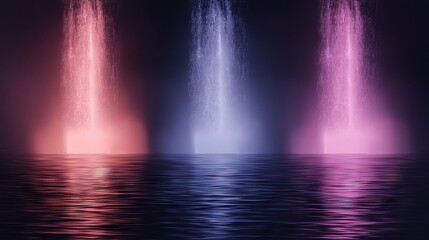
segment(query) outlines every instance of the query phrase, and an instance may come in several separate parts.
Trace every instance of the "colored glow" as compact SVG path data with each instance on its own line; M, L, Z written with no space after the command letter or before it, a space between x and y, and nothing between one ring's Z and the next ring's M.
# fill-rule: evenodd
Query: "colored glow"
M324 153L368 153L367 138L360 125L364 120L360 114L361 102L358 101L363 97L362 92L363 68L362 64L363 42L363 24L358 2L355 0L342 0L338 1L328 1L324 9L322 16L322 24L323 46L321 64L322 97L324 118L325 122L323 134L323 147Z
M301 154L395 154L408 152L408 143L407 130L401 125L401 121L389 111L390 107L384 100L383 92L369 72L373 72L371 58L367 57L371 55L366 46L364 26L364 22L360 8L360 0L322 0L321 33L322 39L321 43L319 79L318 84L319 90L317 107L308 110L308 121L302 126L294 130L291 137L290 152Z
M84 0L70 5L66 15L66 29L65 33L66 45L64 56L65 67L64 72L64 78L67 125L65 136L66 154L85 154L102 153L106 154L129 153L138 153L145 152L145 139L140 135L144 134L140 126L130 116L129 112L121 111L119 119L113 119L112 114L119 114L113 110L114 105L111 99L114 94L118 94L117 89L112 89L109 80L113 78L109 73L109 66L116 64L109 60L105 19L101 0Z
M193 45L191 77L192 77L191 83L193 102L193 144L195 153L240 153L240 140L241 134L239 127L236 123L237 109L235 96L233 96L236 85L237 73L234 68L235 61L234 28L234 24L229 1L216 0L205 3L205 1L199 1L194 5L193 20Z
M75 7L72 1L66 14L65 25L65 38L66 44L64 55L64 78L67 122L65 135L66 153L72 154L93 153L110 153L109 146L109 133L102 125L104 110L101 102L104 95L109 93L103 90L103 81L107 81L106 67L106 39L104 17L101 1L95 1L87 0L85 1L79 1Z
M64 18L64 35L63 66L61 88L63 122L61 122L61 134L53 134L51 129L41 131L35 138L35 152L41 153L92 154L130 154L147 152L145 129L142 124L142 120L135 118L124 104L125 99L121 94L118 87L114 82L117 77L112 70L116 64L112 59L114 50L110 47L102 0L83 0L79 1L69 1Z
M321 97L323 121L322 130L323 153L333 154L340 153L384 153L400 151L390 138L395 131L394 127L388 130L382 126L393 120L382 116L384 120L380 120L381 110L373 108L374 100L368 96L369 86L366 82L367 78L364 55L365 50L363 21L358 0L327 0L322 13L322 27L321 78Z

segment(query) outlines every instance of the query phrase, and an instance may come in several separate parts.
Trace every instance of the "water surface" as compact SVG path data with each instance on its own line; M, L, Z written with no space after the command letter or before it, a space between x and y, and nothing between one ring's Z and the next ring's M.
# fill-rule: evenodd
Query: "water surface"
M429 239L427 210L426 205L429 199L428 177L429 165L425 156L319 156L273 155L234 155L166 156L158 155L136 156L80 156L2 155L0 163L0 239L390 239Z

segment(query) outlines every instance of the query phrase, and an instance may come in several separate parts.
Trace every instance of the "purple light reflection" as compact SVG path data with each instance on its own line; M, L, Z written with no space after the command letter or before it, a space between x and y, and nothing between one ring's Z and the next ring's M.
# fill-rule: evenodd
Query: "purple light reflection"
M386 198L390 188L399 180L399 176L394 169L398 168L399 162L394 159L361 157L357 156L327 156L320 161L320 168L322 169L321 184L318 194L322 202L322 211L323 219L319 224L327 228L324 237L326 239L361 239L364 237L373 237L384 231L377 226L394 220L390 219L379 219L383 212L382 205Z

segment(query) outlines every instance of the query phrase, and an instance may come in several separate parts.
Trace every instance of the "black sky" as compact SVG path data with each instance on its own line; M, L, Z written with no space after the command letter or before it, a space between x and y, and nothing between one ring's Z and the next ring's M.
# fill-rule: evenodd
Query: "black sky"
M258 151L272 153L284 151L288 143L288 135L308 116L306 110L315 105L319 43L319 0L234 0L234 14L243 26L246 43L244 47L249 76L247 82L252 111L257 113L255 122L261 132L259 141L265 144L255 147ZM147 122L150 135L150 145L152 152L186 152L190 150L189 99L188 88L191 0L107 0L108 11L116 32L118 63L122 73L121 83L132 99L133 110ZM64 0L15 0L1 2L0 16L0 152L23 152L29 149L31 135L35 126L42 125L52 110L50 106L59 100L59 90L63 7ZM427 74L429 64L428 37L429 25L427 1L407 0L363 0L363 11L371 28L368 33L377 70L381 76L377 80L393 110L410 130L413 152L429 152L429 86Z

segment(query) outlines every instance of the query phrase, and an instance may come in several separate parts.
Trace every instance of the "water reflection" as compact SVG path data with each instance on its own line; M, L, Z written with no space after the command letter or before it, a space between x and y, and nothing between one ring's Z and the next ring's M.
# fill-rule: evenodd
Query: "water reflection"
M363 239L371 238L400 239L425 229L424 221L415 221L416 209L424 207L414 207L416 202L425 202L425 197L420 195L420 201L416 192L428 193L424 176L429 165L415 163L415 159L395 157L341 156L294 156L270 155L262 156L212 155L184 156L91 156L68 157L60 156L28 156L24 157L8 156L0 167L0 209L4 213L0 217L0 230L5 229L3 236L25 239L219 239Z
M123 224L127 224L127 218L117 218L121 210L129 204L127 198L121 198L117 186L116 179L131 178L136 177L132 168L124 166L131 163L127 161L121 161L117 158L98 156L66 156L64 157L40 157L35 159L34 164L33 186L35 191L44 195L41 202L33 202L29 210L38 212L42 218L31 227L43 233L47 233L58 236L66 236L71 239L106 239L120 235L112 226Z
M177 158L170 158L171 163L169 168L176 168L170 170L168 178L163 186L161 186L160 198L164 206L174 206L176 207L166 209L166 215L165 222L174 237L180 237L185 238L190 235L197 237L199 239L226 239L233 227L231 224L236 220L237 214L240 210L239 203L242 196L236 194L237 184L240 168L237 167L237 162L241 162L241 158L228 156L214 155L206 155L200 156ZM177 222L184 222L178 225ZM186 214L182 216L181 212Z
M312 206L302 210L308 214L322 216L309 223L308 228L312 231L317 230L320 234L320 238L329 239L359 239L371 237L376 237L382 235L396 220L391 217L390 209L387 202L389 198L398 194L395 184L400 180L400 171L406 162L397 158L359 156L336 156L335 155L311 159L306 159L298 164L297 171L299 171L301 176L300 181L308 182L300 185L304 190L311 191L309 187L312 183L320 181L318 187L312 190L315 197L320 200L320 206Z
M384 230L383 226L395 220L383 216L385 211L389 209L383 209L383 204L391 190L392 186L399 180L398 168L401 162L390 159L349 156L347 157L326 157L321 160L321 167L323 170L322 185L320 192L321 198L323 202L325 214L324 224L329 228L324 237L327 239L360 239L364 237L371 237L379 235Z

